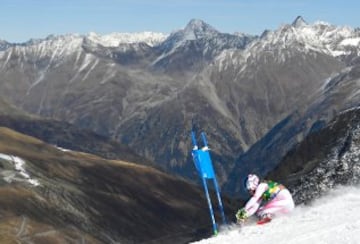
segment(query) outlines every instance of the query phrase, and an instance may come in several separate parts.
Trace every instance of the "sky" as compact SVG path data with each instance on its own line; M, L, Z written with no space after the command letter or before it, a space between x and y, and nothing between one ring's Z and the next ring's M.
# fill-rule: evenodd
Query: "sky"
M288 244L307 244L311 243L315 244L355 244L359 243L360 235L360 186L357 187L340 187L332 191L325 196L317 200L310 205L304 206L305 205L296 206L295 210L289 215L275 218L269 223L261 226L253 224L246 225L242 228L236 225L232 226L228 229L223 227L218 236L202 240L196 244L224 244L235 243L248 244L265 243Z
M32 38L43 38L52 34L56 35L72 33L85 34L92 32L103 35L115 32L137 32L148 31L161 32L167 34L185 27L191 19L201 19L221 32L231 33L238 32L259 35L266 29L274 30L284 24L290 23L300 14L309 24L319 20L336 25L355 27L360 27L360 16L357 12L360 8L360 1L356 0L231 0L1 0L0 9L0 40L5 40L9 42L25 42Z

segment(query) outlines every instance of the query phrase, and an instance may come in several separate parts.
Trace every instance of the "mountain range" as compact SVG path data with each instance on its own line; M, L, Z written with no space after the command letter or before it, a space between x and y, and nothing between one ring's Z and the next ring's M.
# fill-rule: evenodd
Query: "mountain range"
M114 33L103 36L92 33L85 35L72 34L60 36L52 36L19 44L0 41L0 125L36 137L49 144L76 151L86 152L108 160L119 159L169 174L176 179L176 189L181 189L179 176L197 183L197 174L192 162L190 130L205 131L208 139L215 168L223 192L228 195L245 198L243 179L250 172L284 181L293 192L298 203L310 200L329 187L341 183L357 183L359 174L354 173L350 180L341 180L343 176L357 169L356 153L351 150L352 159L345 165L341 157L357 145L357 119L360 102L360 29L333 25L323 22L308 24L300 15L290 24L285 24L274 30L266 30L259 36L222 33L203 21L193 19L183 29L175 31L168 35L159 33ZM90 177L92 181L111 173L94 164L101 174L84 174L84 179ZM342 170L328 178L327 170L335 165ZM333 159L332 152L341 149L336 163L327 163ZM315 191L305 187L321 184L327 186ZM142 172L133 172L133 177L139 176ZM124 236L114 233L119 240ZM176 227L170 231L174 235Z

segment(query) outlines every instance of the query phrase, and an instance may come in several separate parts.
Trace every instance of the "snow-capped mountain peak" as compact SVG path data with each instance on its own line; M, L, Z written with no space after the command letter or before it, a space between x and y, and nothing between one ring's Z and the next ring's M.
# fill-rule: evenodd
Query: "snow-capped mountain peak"
M5 41L0 39L0 51L5 49L9 47L11 44L9 44L9 43Z
M45 38L41 39L31 39L23 44L28 46L31 45L38 45L38 44L47 42L48 43L69 43L69 42L81 40L83 38L80 34L75 33L71 34L55 35L52 35L54 34L49 35Z
M219 33L216 29L211 26L203 21L198 19L192 19L186 26L183 31L183 32L185 39L189 40L193 40L202 38L207 36L211 36L215 35Z
M57 36L51 35L43 39L31 39L25 43L13 44L9 44L2 50L4 55L6 56L4 63L4 68L11 58L11 57L18 58L23 61L27 62L28 60L32 60L38 58L42 59L45 58L48 60L48 66L54 62L61 60L80 50L83 42L83 37L78 34L68 34L64 35L59 35Z
M151 65L163 68L169 64L173 65L174 69L178 69L185 64L184 69L189 70L188 63L192 67L202 67L204 61L206 63L226 49L243 49L252 41L257 37L240 33L232 34L222 33L203 21L196 19L192 19L185 27L185 28L172 33L159 47L161 54Z
M150 46L154 46L160 43L166 39L168 35L167 34L151 32L124 33L113 33L105 35L99 35L93 32L90 32L86 37L93 42L97 44L99 44L105 47L116 47L120 45L121 44L126 44L141 43L141 42L145 43Z
M164 46L166 51L170 51L171 50L175 47L176 48L183 45L188 41L199 40L197 39L207 38L211 38L218 35L219 34L221 34L211 26L203 21L198 19L192 19L185 27L185 28L174 32L170 34L170 36L166 39L162 45Z
M251 46L251 53L258 53L265 50L274 50L279 48L284 50L289 48L296 49L307 52L312 51L322 53L336 57L347 55L354 51L354 47L359 49L360 41L360 31L346 26L336 26L323 22L316 22L312 24L307 24L305 20L299 15L291 25L282 25L279 29L272 31L267 31L262 34L260 39Z
M307 22L301 17L303 16L299 16L293 21L292 26L296 28L299 27L308 25L307 24Z

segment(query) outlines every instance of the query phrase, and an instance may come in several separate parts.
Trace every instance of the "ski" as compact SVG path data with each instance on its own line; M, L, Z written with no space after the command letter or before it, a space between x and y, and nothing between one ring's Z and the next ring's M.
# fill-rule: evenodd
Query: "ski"
M271 218L267 217L263 219L262 219L258 221L257 220L257 225L262 225L270 222L271 220Z

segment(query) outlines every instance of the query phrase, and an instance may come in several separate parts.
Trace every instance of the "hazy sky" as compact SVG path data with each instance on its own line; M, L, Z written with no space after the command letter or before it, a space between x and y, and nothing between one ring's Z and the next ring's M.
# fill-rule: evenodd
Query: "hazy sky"
M203 20L220 31L229 33L242 32L249 34L260 34L266 29L274 30L283 24L292 22L299 14L309 23L319 20L325 21L336 25L347 25L353 27L360 27L360 0L354 0L227 0L0 0L0 39L12 42L24 42L31 38L43 38L51 34L59 34L74 33L85 34L91 32L95 32L99 34L108 34L114 32L132 32L151 31L167 33L183 28L190 20L194 18Z

